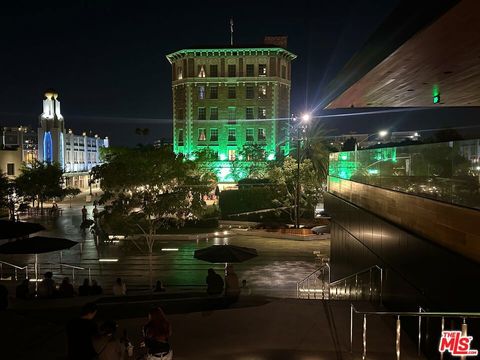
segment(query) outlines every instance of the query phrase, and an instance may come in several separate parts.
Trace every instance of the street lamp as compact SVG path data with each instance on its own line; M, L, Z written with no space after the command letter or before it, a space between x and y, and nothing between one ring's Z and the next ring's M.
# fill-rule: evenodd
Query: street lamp
M300 151L302 138L301 137L301 131L304 131L307 125L311 118L311 115L308 113L304 113L300 118L301 121L297 124L297 160L296 185L295 208L295 228L299 229L299 217L300 195ZM297 119L295 116L294 118L295 122Z
M380 138L383 138L387 136L388 135L388 131L386 130L381 130L377 133L369 134L368 136L357 143L356 141L355 143L354 152L354 156L355 164L357 161L357 157L358 145L365 141L366 141L371 137L377 135L379 139Z

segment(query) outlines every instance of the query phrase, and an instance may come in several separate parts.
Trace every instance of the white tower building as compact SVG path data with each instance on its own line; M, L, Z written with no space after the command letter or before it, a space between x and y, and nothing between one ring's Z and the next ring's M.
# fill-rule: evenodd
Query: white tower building
M64 119L60 111L60 103L58 100L58 93L53 90L47 90L45 93L45 98L43 101L43 112L39 117L38 142L38 155L39 161L49 163L58 163L63 169L64 165L64 138L65 132Z

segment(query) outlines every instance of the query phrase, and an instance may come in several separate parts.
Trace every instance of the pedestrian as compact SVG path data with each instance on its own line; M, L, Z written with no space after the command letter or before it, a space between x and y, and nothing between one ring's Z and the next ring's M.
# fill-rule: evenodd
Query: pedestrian
M55 296L56 294L56 285L54 280L53 279L53 273L49 271L44 274L44 278L38 287L38 296L41 298L51 298Z
M70 280L68 277L64 277L63 281L62 282L59 287L59 293L60 297L73 297L75 293L74 290L73 286L70 282Z
M210 295L217 295L222 293L223 292L224 284L223 280L221 276L215 272L213 268L209 268L208 270L208 274L206 278L207 288L207 293Z
M97 360L124 360L125 348L116 336L116 332L118 327L117 323L114 321L106 321L101 325L100 330L100 334L94 337L93 341L93 345L97 355Z
M92 215L94 220L96 221L98 216L98 209L96 205L95 205L92 211Z
M16 298L19 299L28 299L30 296L29 281L28 279L24 279L16 288Z
M2 284L0 284L0 311L6 310L8 307L8 291L6 287Z
M233 265L228 265L226 269L225 284L225 296L230 299L234 301L238 300L238 298L240 294L240 289L238 277L235 272L234 269Z
M113 295L116 296L122 296L126 295L126 285L122 280L121 278L117 278L115 283L113 287Z
M97 306L93 303L86 303L81 310L80 317L69 321L66 328L68 352L68 359L73 360L92 360L96 358L97 354L93 346L93 339L98 333L97 325L93 319L95 318L97 311Z
M79 285L78 292L79 296L89 296L91 293L91 287L88 278L85 278L82 285L80 287Z
M91 286L90 293L93 295L101 295L103 292L103 290L101 286L99 285L98 284L96 280L92 280L92 284Z
M173 351L169 343L169 339L172 333L171 325L166 318L164 313L160 307L152 309L149 313L147 324L143 328L143 333L144 341L147 351L147 360L171 360L173 357Z
M82 223L86 221L87 219L87 210L85 206L86 205L84 205L81 211L82 213Z
M251 290L247 284L247 282L244 278L244 280L242 280L242 285L240 289L240 294L243 295L251 295Z

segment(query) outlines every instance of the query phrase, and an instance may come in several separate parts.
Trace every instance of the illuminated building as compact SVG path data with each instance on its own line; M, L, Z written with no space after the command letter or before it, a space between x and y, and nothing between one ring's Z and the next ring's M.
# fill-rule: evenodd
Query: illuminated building
M166 56L172 67L173 117L174 151L192 158L195 154L203 149L208 149L216 153L216 161L211 162L220 181L232 183L231 164L234 160L249 161L239 158L239 153L245 146L257 144L263 148L266 161L275 159L279 152L289 153L288 128L290 112L291 62L296 56L285 49L286 38L269 39L271 43L282 39L282 48L277 45L265 45L249 47L228 46L213 48L203 47L179 50Z
M84 188L88 186L88 179L90 170L95 166L101 164L100 153L100 149L109 145L107 137L103 139L97 136L88 136L85 132L81 135L76 135L70 130L66 131L65 126L64 119L60 111L60 103L58 99L58 94L53 90L47 90L43 102L43 112L39 117L38 140L38 157L39 161L50 163L58 163L64 169L65 173L66 185L75 187Z

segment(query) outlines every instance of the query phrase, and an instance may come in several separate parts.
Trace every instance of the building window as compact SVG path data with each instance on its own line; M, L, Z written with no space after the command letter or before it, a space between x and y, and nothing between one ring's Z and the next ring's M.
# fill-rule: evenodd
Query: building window
M232 128L228 129L228 141L236 141L236 130L237 129Z
M198 73L198 77L203 78L207 77L206 76L206 74L205 69L203 65L199 65L198 67L199 69Z
M211 128L210 131L210 141L213 142L217 142L218 140L218 129L214 128Z
M228 160L231 161L235 161L236 155L236 151L233 149L229 149L228 152Z
M258 131L258 141L265 141L266 139L266 133L265 129L261 128L259 128Z
M210 99L218 99L218 87L216 85L212 85L211 87L210 85Z
M184 131L183 129L179 129L178 132L178 144L179 146L183 146L184 144Z
M254 64L247 64L246 67L246 76L249 77L253 77L254 75Z
M205 99L205 86L202 85L198 87L198 98L201 100Z
M198 110L198 120L206 120L206 111L205 107L199 107Z
M246 131L246 141L249 142L253 142L254 140L254 129L252 128L247 128Z
M236 75L236 65L230 65L232 64L228 65L228 77L235 77Z
M182 67L178 67L177 72L177 79L179 80L183 79L183 74Z
M246 99L254 99L254 86L252 85L247 85L246 88Z
M214 107L210 108L210 120L218 120L218 109L217 107Z
M259 64L258 67L258 75L261 76L266 76L267 74L267 68L266 64Z
M198 131L198 141L206 141L206 129L204 128L199 128Z
M184 109L180 108L181 109L177 109L177 120L184 120Z
M15 174L15 164L13 163L7 163L7 175L10 176L14 176Z
M228 107L228 123L231 124L235 124L236 122L236 107Z
M284 65L282 65L281 70L281 77L285 79L286 79L286 66Z
M267 117L266 108L264 107L259 107L258 110L258 119L266 119Z
M258 91L258 95L259 99L265 99L267 96L267 86L265 85L260 85Z
M247 107L246 110L246 117L245 117L247 120L254 119L254 108L252 107Z
M210 65L210 77L218 77L218 66L216 65Z
M228 98L231 99L235 99L236 97L236 87L234 86L229 86L228 89Z

